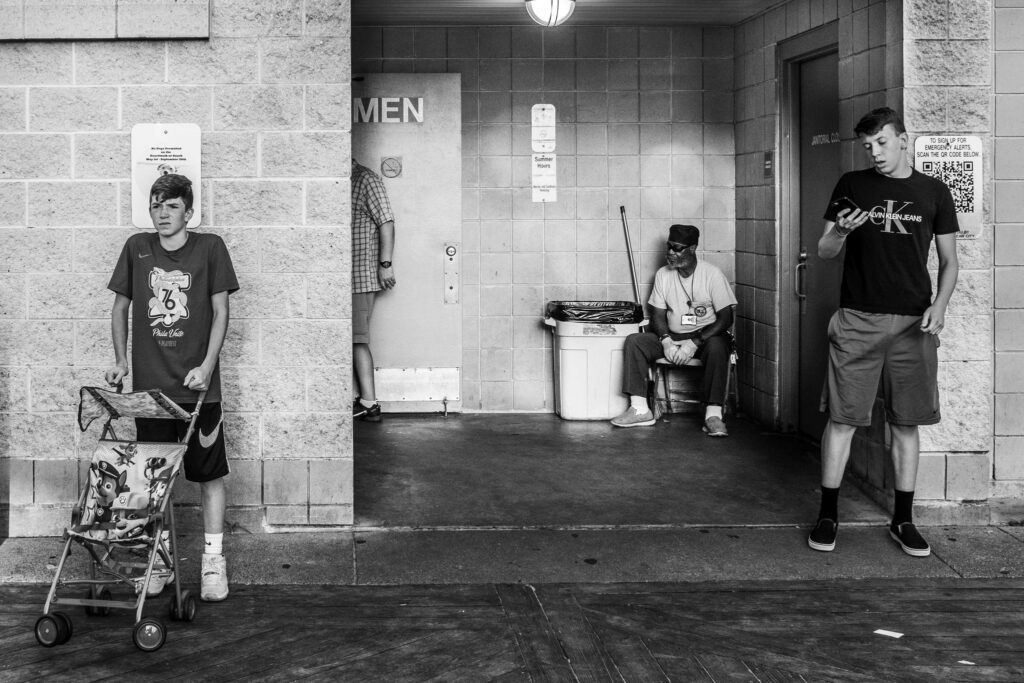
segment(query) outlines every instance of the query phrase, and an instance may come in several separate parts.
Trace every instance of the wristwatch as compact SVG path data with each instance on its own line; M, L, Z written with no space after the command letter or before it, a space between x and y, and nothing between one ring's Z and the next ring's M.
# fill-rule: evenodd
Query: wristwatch
M392 266L392 262L390 261L380 261L379 263L380 267L385 268L391 268Z

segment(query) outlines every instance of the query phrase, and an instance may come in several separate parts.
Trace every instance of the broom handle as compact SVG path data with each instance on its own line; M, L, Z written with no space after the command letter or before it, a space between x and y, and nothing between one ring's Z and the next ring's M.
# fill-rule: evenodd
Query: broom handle
M634 295L634 299L635 303L640 304L640 299L639 290L629 232L626 215L625 207L620 205L620 211L629 263Z

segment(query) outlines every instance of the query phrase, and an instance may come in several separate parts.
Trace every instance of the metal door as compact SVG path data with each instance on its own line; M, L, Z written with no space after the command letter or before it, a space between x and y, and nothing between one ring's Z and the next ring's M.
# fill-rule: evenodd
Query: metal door
M824 209L841 169L841 153L839 141L838 55L831 53L798 63L797 144L799 148L799 238L793 245L798 248L795 293L799 300L798 409L798 428L801 433L820 439L827 417L819 411L821 392L827 367L827 323L838 306L841 275L841 257L825 262L817 256L817 243L822 233Z
M352 158L382 176L395 216L396 239L393 261L398 286L378 294L371 323L371 349L374 359L377 397L389 412L428 412L461 409L462 318L459 267L461 256L461 87L459 74L369 74L353 79Z

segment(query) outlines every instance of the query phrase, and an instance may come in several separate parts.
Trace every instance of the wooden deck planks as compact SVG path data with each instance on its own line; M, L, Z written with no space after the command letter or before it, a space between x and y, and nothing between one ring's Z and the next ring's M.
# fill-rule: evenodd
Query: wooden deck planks
M169 636L163 649L147 655L136 650L131 641L132 613L117 610L109 617L86 617L81 608L68 608L76 629L70 643L49 649L38 646L31 631L46 595L45 586L0 586L0 682L29 680L336 681L709 681L1024 680L1024 580L925 580L655 584L412 586L237 586L227 602L201 606L194 624L166 621ZM164 617L170 593L150 602L147 612ZM877 627L903 632L899 639L873 634Z

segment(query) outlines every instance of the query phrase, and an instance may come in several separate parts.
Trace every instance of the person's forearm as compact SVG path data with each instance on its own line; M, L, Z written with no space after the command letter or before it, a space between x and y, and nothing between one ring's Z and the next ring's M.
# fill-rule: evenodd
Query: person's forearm
M958 263L954 262L952 263L940 263L938 281L937 292L932 305L941 307L943 311L946 309L953 293L958 279Z
M836 223L832 223L819 239L818 248L818 254L820 258L825 260L833 258L841 252L848 234L843 235L838 232Z
M392 261L395 241L395 225L393 221L388 221L379 226L379 242L380 252L379 261Z
M115 359L115 366L121 366L128 367L127 349L128 335L128 309L120 310L115 308L111 318L111 324L112 342Z
M225 340L228 326L229 314L226 305L223 310L216 308L214 309L210 332L210 338L208 343L207 352L201 367L208 377L212 376L217 364L222 347Z

